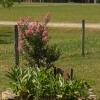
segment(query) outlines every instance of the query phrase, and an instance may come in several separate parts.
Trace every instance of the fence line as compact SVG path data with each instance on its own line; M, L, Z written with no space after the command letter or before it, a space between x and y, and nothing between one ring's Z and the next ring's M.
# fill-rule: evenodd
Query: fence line
M17 67L19 64L19 56L18 43L18 26L16 25L14 26L15 36L15 49L14 47L15 51L15 63ZM85 20L82 20L81 26L82 30L81 39L81 55L84 56L85 56L85 45L84 47L85 43L85 27L86 29L85 24Z

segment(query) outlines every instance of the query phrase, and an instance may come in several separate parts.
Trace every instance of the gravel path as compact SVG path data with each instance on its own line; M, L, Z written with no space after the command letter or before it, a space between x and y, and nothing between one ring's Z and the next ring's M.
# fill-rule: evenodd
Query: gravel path
M50 23L49 22L48 27L57 27L70 28L81 28L82 26L82 24L80 23ZM86 23L86 28L100 29L100 23ZM17 22L11 21L0 21L0 25L15 25L16 23Z

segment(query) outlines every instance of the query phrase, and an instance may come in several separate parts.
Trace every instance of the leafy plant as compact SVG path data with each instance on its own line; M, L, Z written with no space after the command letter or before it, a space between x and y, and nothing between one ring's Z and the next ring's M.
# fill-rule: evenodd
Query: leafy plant
M32 22L30 18L29 17L21 18L18 23L19 31L19 50L24 54L25 58L27 61L29 66L34 67L42 67L49 68L53 66L53 62L54 62L58 59L60 55L60 50L56 47L58 46L52 45L48 45L48 31L47 24L49 20L48 15L45 18L45 23L43 25L36 21L37 22Z
M77 98L82 97L86 99L88 96L88 86L84 81L78 80L69 80L65 81L63 77L59 75L57 76L55 76L52 69L46 70L43 68L36 68L36 69L29 67L31 68L26 68L26 69L24 68L14 67L10 70L12 71L8 73L8 77L10 80L10 84L12 89L16 95L17 95L21 98L23 99L21 100L31 100L45 98L52 98L52 100L55 99L60 99L67 98L67 100L77 100Z
M40 97L46 98L50 98L51 97L56 98L59 93L60 95L61 91L60 89L64 86L62 84L64 81L64 79L60 76L55 77L53 71L50 69L46 71L44 69L42 70L38 73L38 79L41 85L41 93ZM59 87L59 91L58 89Z

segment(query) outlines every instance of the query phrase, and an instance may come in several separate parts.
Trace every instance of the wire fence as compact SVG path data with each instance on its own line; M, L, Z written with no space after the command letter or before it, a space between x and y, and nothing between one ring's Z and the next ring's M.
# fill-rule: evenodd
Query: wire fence
M21 60L19 56L18 45L18 29L17 25L13 25L15 26L8 26L10 27L2 26L1 25L0 32L1 32L0 35L0 54L1 52L0 57L1 60L0 61L1 65L5 64L4 65L7 63L8 66L8 64L10 65L12 64L19 65L19 59ZM79 37L77 45L79 46L80 44L80 47L77 47L80 49L80 53L79 54L83 56L85 56L85 53L89 52L87 51L92 52L91 49L92 47L93 50L93 45L90 49L90 46L89 45L92 33L91 36L89 31L89 35L87 30L90 30L88 29L86 29L85 20L82 20L82 24L79 25L81 25L80 28L80 32L78 37ZM69 50L70 49L70 52L72 48L70 48L71 46L72 42L71 45L69 41L68 43L65 44L68 45L69 43L70 47L69 45L68 49L66 45L63 49ZM95 35L95 39L93 41L95 42L99 40L97 39L96 38L98 37L96 33ZM96 44L94 49L95 51L96 49ZM95 31L95 29L92 30ZM71 29L74 30L76 29ZM86 33L86 37L85 35ZM92 38L93 40L93 37ZM90 44L91 45L93 44Z
M17 25L13 25L15 26L8 26L10 27L2 26L1 25L0 32L1 32L0 35L0 51L1 55L0 53L1 61L0 60L1 65L8 63L6 64L9 65L7 64L11 65L11 63L18 65L19 65L19 60L20 56L19 58L18 43L18 29ZM91 51L91 48L93 49L93 46L90 48L89 43L90 43L89 39L90 41L91 37L90 35L89 37L90 33L89 35L87 30L88 30L90 29L86 29L85 20L82 20L82 24L79 25L81 25L80 28L80 32L78 38L79 36L79 40L78 42L80 43L77 43L81 46L77 48L81 49L80 50L80 55L85 56L85 53L87 53L87 51ZM95 39L93 41L95 42L99 40L97 39L96 38L98 37L96 33L95 35ZM96 49L96 44L94 49L95 51ZM70 46L70 42L68 42L69 44ZM92 30L95 31L95 29ZM63 50L65 48L64 46ZM76 29L71 29L74 30ZM86 37L85 35L86 33ZM66 45L68 45L67 43ZM90 45L92 45L91 43ZM66 50L68 50L67 48ZM93 37L92 38L93 40ZM70 49L71 51L71 48Z

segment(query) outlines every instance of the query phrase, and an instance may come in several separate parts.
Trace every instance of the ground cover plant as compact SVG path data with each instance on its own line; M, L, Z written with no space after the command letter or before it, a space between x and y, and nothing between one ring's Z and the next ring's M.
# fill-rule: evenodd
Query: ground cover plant
M99 85L100 82L98 78L99 74L99 69L100 71L99 65L100 67L100 63L99 61L100 57L99 53L100 49L99 44L100 46L99 36L100 30L94 30L88 29L86 33L86 57L84 57L84 58L80 56L80 29L63 29L53 28L48 30L50 31L49 38L51 38L49 42L50 44L57 43L58 43L59 47L61 47L62 51L62 55L59 60L60 61L55 62L56 66L61 66L59 67L65 68L70 66L73 67L75 72L74 72L76 77L80 79L85 79L91 83L97 95L100 96ZM9 70L10 64L11 66L14 62L13 53L13 28L11 27L0 27L0 54L0 81L1 79L0 87L0 91L5 89L6 87L10 87L7 85L8 83L5 76L6 71Z
M52 20L50 21L55 22L81 22L82 19L85 19L87 23L88 22L91 22L96 23L100 22L99 17L100 19L100 14L97 12L100 12L99 5L98 3L97 5L91 4L74 4L76 5L70 4L36 4L32 3L34 4L15 4L13 8L9 9L5 8L5 9L2 7L0 7L0 20L3 21L18 21L16 20L22 16L32 16L33 19L38 19L36 20L41 19L42 19L42 17L46 14L44 13L50 12L52 16ZM37 17L38 15L38 18Z
M20 67L12 67L10 72L6 75L9 77L10 81L11 88L17 96L18 97L22 100L42 100L40 99L47 100L60 100L58 99L65 100L78 100L78 98L84 98L86 100L88 99L88 89L90 88L88 84L84 81L80 80L64 80L64 78L63 77L59 75L55 76L55 75L51 69L46 70L42 68L43 69L39 68L35 69L31 67L25 68L27 69Z

